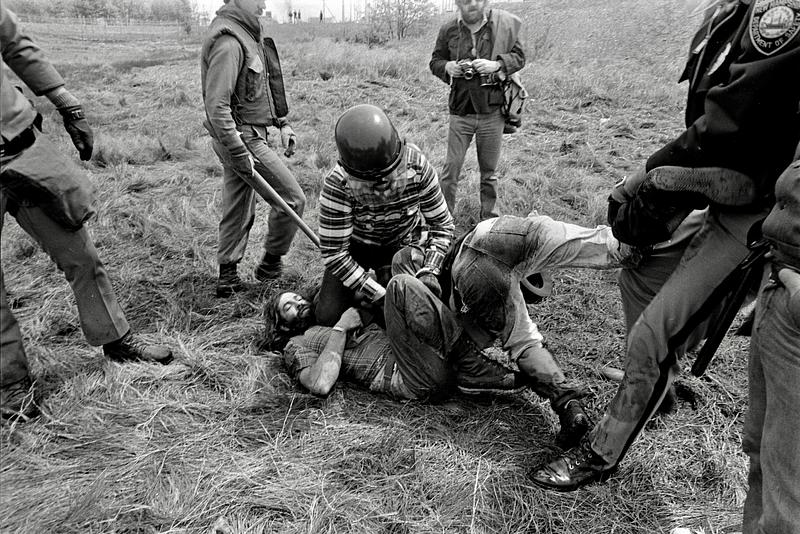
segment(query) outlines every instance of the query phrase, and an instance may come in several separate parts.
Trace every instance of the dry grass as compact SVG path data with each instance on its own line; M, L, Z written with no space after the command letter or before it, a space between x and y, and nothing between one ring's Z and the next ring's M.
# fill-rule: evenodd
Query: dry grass
M228 301L212 298L221 171L202 126L196 39L162 31L153 39L88 38L31 23L27 29L42 42L83 101L98 134L96 156L85 167L100 191L101 210L90 228L134 329L174 348L178 361L169 367L109 364L83 340L69 289L49 259L8 219L3 232L2 257L11 304L23 328L33 371L45 396L43 418L0 431L0 532L207 532L220 517L221 532L419 532L662 533L677 525L703 527L710 534L738 520L744 489L745 459L738 446L746 392L745 349L741 340L726 342L707 380L681 379L687 398L674 416L652 422L611 482L566 495L544 492L530 485L524 473L551 454L555 421L546 403L532 394L496 401L459 398L437 406L397 403L342 385L325 401L304 394L285 374L279 357L259 350L261 304L276 285L257 286L250 275L260 254L268 208L262 203L242 270L252 282L251 290ZM506 140L500 172L501 211L523 215L532 209L566 220L590 225L603 221L607 188L681 128L683 89L675 84L693 21L667 3L624 1L599 5L549 0L509 6L525 18L530 63L523 73L532 96L522 131ZM446 87L426 71L436 25L416 39L379 48L348 42L349 27L273 26L282 53L294 125L303 145L289 163L309 197L308 221L316 227L316 200L323 171L335 160L331 131L336 116L349 105L366 101L384 105L407 136L422 147L439 170L445 157ZM599 366L618 361L625 341L614 272L560 272L555 296L531 311L569 374L585 381L594 393L590 411L598 417L616 389L597 375ZM307 239L299 235L289 257L284 286L304 285L321 274L318 255ZM468 155L456 222L463 229L477 210L477 170L473 152ZM67 152L73 150L48 104L42 103L48 129Z

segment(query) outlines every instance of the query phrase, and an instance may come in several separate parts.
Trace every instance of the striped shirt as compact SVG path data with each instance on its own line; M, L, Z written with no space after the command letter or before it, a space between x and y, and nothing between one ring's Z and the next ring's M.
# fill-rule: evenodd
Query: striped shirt
M319 200L319 233L324 264L347 287L355 291L360 289L371 301L384 293L384 288L375 280L369 277L365 269L356 262L349 253L350 239L369 246L386 246L411 244L424 223L428 228L425 252L424 268L438 274L445 253L450 243L454 229L454 223L443 197L436 172L416 145L408 143L406 149L408 175L406 188L400 196L378 206L365 204L357 200L349 187L347 174L338 164L325 178Z

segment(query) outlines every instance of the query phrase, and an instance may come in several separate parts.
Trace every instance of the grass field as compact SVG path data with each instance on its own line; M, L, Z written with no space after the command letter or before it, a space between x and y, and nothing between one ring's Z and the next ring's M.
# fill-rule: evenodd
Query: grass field
M241 271L253 285L247 292L225 301L213 298L221 171L203 128L198 66L199 36L161 30L151 35L132 32L128 38L34 23L27 25L84 103L97 136L95 156L85 167L99 192L100 212L89 227L134 329L175 349L177 361L168 367L111 364L83 340L70 290L49 258L8 217L3 231L2 260L10 302L21 324L33 370L44 396L44 415L33 422L0 429L0 531L34 533L211 532L215 523L222 534L269 532L483 533L508 532L596 534L668 532L673 526L691 526L713 534L738 521L745 491L745 458L740 449L740 432L746 404L746 341L727 339L705 380L680 379L685 398L675 415L652 421L610 482L563 495L541 491L528 482L525 472L551 455L556 422L547 404L533 394L493 400L458 397L442 405L402 404L342 384L325 400L306 395L285 373L279 356L259 350L262 302L275 289L309 283L321 275L320 257L306 238L298 233L282 282L257 286L251 273L260 257L268 206L262 204ZM622 0L607 3L544 0L507 6L524 18L529 64L522 73L531 95L522 131L506 138L500 170L500 210L513 214L540 213L589 226L603 221L608 188L681 130L684 89L676 84L692 28L700 23L671 2ZM366 101L383 106L408 138L422 147L438 170L444 164L448 89L426 68L436 33L435 23L418 38L374 48L352 42L358 27L330 25L271 25L282 57L294 128L300 138L299 152L288 162L309 197L306 220L315 228L320 179L335 160L332 131L335 118L349 106ZM602 364L619 364L625 340L614 272L558 272L554 297L530 310L568 374L584 381L591 388L590 413L598 418L617 388L597 373ZM461 230L477 215L477 168L473 151L468 155L456 218ZM75 154L50 103L39 102L47 130L66 152Z

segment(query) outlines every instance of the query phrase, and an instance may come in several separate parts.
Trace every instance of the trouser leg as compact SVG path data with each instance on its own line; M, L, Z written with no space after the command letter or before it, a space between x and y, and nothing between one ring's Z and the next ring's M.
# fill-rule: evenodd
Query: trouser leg
M455 315L417 279L407 274L401 274L392 278L388 284L384 310L387 332L398 369L408 390L417 398L439 398L448 394L454 385L452 364L446 359L462 331Z
M219 237L217 259L218 264L239 263L243 257L251 228L254 222L256 201L253 189L238 176L231 166L230 159L226 149L214 139L212 146L223 166L222 207L222 217L219 224Z
M467 149L475 132L474 121L474 115L464 116L450 115L448 137L447 155L440 181L442 191L450 213L455 213L456 196L462 167Z
M243 126L243 138L255 159L255 169L276 192L289 206L297 214L302 217L305 208L306 198L296 179L280 158L277 153L268 146L265 127ZM281 256L287 253L297 230L297 225L287 213L277 205L270 202L271 209L268 219L268 232L264 247L267 253L277 256Z
M504 120L499 110L492 113L479 115L477 129L475 134L477 158L480 172L480 216L481 220L500 216L496 210L497 188L497 180L495 173L501 155Z
M29 375L28 363L23 344L22 335L18 324L9 306L4 281L4 273L0 267L0 388L23 379ZM1 237L6 209L7 197L0 189L0 235Z
M702 229L695 235L684 254L680 264L636 321L628 336L624 379L603 418L591 433L592 448L610 464L616 464L623 456L663 398L674 377L677 367L677 358L683 353L690 333L686 328L716 287L747 254L746 241L747 229L764 214L746 215L709 212Z
M67 231L49 217L38 207L19 206L15 215L18 224L37 241L64 274L74 293L82 329L87 340L92 345L97 346L121 339L129 330L129 325L118 302L106 270L98 255L87 229L84 227L75 232Z
M750 404L743 436L743 446L750 458L749 489L744 510L743 532L747 534L794 534L800 531L800 425L800 419L797 408L800 403L800 346L797 342L800 337L800 327L791 316L788 306L788 291L780 285L769 283L763 288L759 298L751 344L749 371Z

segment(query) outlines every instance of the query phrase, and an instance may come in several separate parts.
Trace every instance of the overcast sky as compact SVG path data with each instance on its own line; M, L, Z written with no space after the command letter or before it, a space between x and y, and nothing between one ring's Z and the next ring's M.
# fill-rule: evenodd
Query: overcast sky
M271 11L273 18L279 22L285 22L288 16L289 6L294 10L299 10L304 21L310 17L318 20L320 11L323 7L323 0L266 0L267 11ZM334 17L337 21L341 19L343 2L345 10L345 18L350 19L351 2L355 14L356 6L363 10L364 0L324 0L326 18ZM196 0L198 10L207 12L212 17L218 8L223 5L223 0Z

